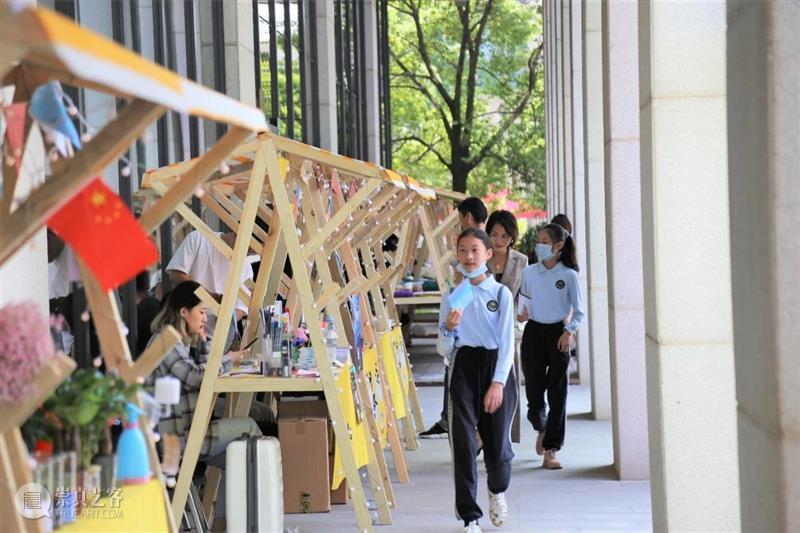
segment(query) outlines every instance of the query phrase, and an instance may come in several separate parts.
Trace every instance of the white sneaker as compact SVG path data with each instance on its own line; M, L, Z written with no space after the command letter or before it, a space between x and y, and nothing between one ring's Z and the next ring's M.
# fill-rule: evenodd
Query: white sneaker
M482 531L479 525L477 520L469 523L463 530L464 533L482 533Z
M504 493L495 494L489 491L489 514L492 524L496 527L502 527L508 516L508 509L504 494Z

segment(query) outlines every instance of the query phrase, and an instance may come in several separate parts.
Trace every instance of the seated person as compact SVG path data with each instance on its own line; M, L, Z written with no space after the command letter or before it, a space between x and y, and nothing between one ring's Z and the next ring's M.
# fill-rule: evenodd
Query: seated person
M151 326L154 333L150 343L168 325L175 327L182 336L181 340L171 349L148 379L148 383L152 385L158 377L171 376L181 380L181 394L179 403L175 405L170 416L159 420L159 433L178 435L182 447L185 447L204 374L208 357L205 326L207 321L206 307L194 292L200 285L193 281L185 281L177 285L166 297L160 312ZM260 436L265 432L274 434L274 417L268 406L260 402L253 402L249 417L219 418L224 414L225 400L219 397L214 407L212 421L201 446L200 459L208 464L223 467L227 444L243 435ZM230 352L223 355L220 373L228 372L232 365L243 359L243 352Z
M149 291L150 281L150 276L148 271L144 269L136 278L136 300L137 312L136 349L133 355L134 360L138 358L149 343L152 334L151 327L154 320L160 311L161 305L158 299L152 296Z

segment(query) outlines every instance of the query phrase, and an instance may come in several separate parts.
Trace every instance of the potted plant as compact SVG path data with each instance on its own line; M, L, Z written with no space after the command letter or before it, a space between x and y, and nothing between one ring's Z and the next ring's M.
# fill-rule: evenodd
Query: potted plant
M32 446L35 440L45 438L48 434L56 444L56 450L74 449L78 454L83 481L82 488L86 490L93 489L91 479L97 477L97 468L92 467L93 459L100 451L97 461L102 465L100 486L104 490L112 489L114 476L109 427L123 414L125 404L134 397L139 388L138 384L128 385L116 375L103 374L95 369L78 369L65 381L26 424L23 429L28 445Z

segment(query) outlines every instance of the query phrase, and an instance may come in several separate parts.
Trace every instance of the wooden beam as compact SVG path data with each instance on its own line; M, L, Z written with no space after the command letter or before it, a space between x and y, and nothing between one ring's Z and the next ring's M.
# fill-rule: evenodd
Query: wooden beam
M84 288L103 357L107 369L117 371L122 378L129 384L136 382L129 374L131 359L129 348L123 328L123 323L114 299L113 291L103 291L94 275L79 258L78 263Z
M178 204L182 204L210 176L238 145L250 135L251 131L238 127L232 127L229 131L185 173L181 179L174 185L152 206L142 216L139 221L146 233L150 233L169 217Z
M172 513L176 521L181 519L188 495L192 476L199 457L202 445L213 411L214 388L222 362L223 350L230 324L230 320L217 320L212 340L207 363L197 400L179 474L172 501ZM240 224L240 233L235 242L218 316L225 317L232 315L238 296L237 289L241 283L241 276L263 184L262 180L251 180ZM260 146L254 162L253 175L263 175L265 166L265 151Z
M224 257L231 259L232 249L199 217L188 207L182 201L175 206L175 210L206 238ZM160 183L153 183L152 187L156 192L163 193L167 192L166 186Z
M181 340L181 336L175 328L168 325L158 336L145 350L137 359L130 371L130 375L134 378L144 378L150 375L158 366L166 354Z
M70 159L66 161L59 173L53 176L37 189L11 214L0 219L0 265L4 264L6 260L44 224L48 218L52 215L87 183L93 177L98 174L111 162L120 156L124 151L142 132L150 123L164 113L165 107L141 100L134 100L129 104L90 141Z
M311 343L320 361L319 368L321 381L325 391L330 415L334 425L335 440L341 455L343 467L350 486L352 501L359 527L362 531L373 532L371 515L367 507L366 497L347 431L341 405L339 401L333 374L330 365L324 363L325 345L320 328L312 328L308 329ZM318 311L313 300L313 294L305 264L305 258L300 246L298 236L293 231L284 231L283 234L293 266L302 308L308 317L316 317ZM267 138L266 145L268 175L274 196L275 208L285 222L293 220L291 205L280 170L277 151L272 136L263 135ZM322 273L331 273L325 267L325 257L317 255L317 268ZM342 326L341 317L336 317L340 313L334 312L338 328Z
M347 219L357 207L361 206L372 194L376 190L381 187L381 182L376 180L371 180L363 187L356 192L341 209L337 210L331 218L306 242L302 245L305 250L305 258L310 257L335 230L345 223Z

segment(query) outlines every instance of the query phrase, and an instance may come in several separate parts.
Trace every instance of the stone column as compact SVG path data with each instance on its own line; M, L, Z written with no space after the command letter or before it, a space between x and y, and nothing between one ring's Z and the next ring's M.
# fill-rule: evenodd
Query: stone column
M551 23L553 7L552 0L543 0L543 36L545 45L544 54L545 86L546 150L546 208L549 214L555 207L555 176L556 172L555 155L556 138L555 133L555 107L553 50L555 42L551 27Z
M726 116L726 6L722 3L641 3L639 17L642 202L648 403L650 427L653 522L656 531L740 531L737 436L732 328L731 283Z
M379 76L377 6L375 0L364 0L364 33L366 57L367 113L367 132L368 146L367 159L376 163L380 163L380 148L381 144L380 133L379 104Z
M741 524L742 531L800 531L800 390L797 385L800 374L800 359L797 352L800 282L800 248L796 231L800 217L800 127L800 5L796 2L759 3L736 1L727 3L727 38L728 150L734 347L737 385Z
M561 71L562 87L561 92L563 104L562 118L563 124L562 136L563 154L563 189L561 205L561 212L567 214L570 220L574 220L574 175L573 154L574 150L572 133L573 129L573 109L572 86L573 82L572 55L572 1L565 0L560 3L561 16L560 27L556 30L560 32L561 42L561 48L560 52L562 62Z
M584 163L584 151L583 124L584 120L583 107L584 81L583 77L582 22L582 11L581 0L570 0L571 23L571 60L570 58L571 70L572 119L571 132L572 159L571 164L573 179L572 202L573 208L570 214L573 225L573 235L576 245L580 268L579 275L580 288L584 298L584 304L588 311L587 274L588 262L586 248L586 237ZM591 348L589 340L589 329L584 325L577 331L577 337L579 372L581 384L591 386Z
M553 179L554 168L553 161L553 148L554 144L553 127L553 118L552 107L553 103L551 62L550 57L550 51L553 45L552 35L549 29L549 23L551 15L551 4L546 0L542 3L543 21L544 55L544 67L545 107L546 173L546 208L549 213L552 209L554 196Z
M583 132L584 157L581 163L584 170L585 190L585 214L583 239L585 243L585 261L587 276L587 301L588 323L584 330L588 332L591 357L592 413L597 420L611 418L611 407L607 270L603 130L603 62L601 46L601 2L597 0L582 0L583 18L582 66L584 82L583 99Z
M604 117L607 253L607 264L609 284L609 301L612 409L615 467L621 479L647 479L649 474L646 398L642 256L639 133L637 3L609 2L602 5L603 99Z
M317 52L316 62L318 70L319 88L319 107L318 111L320 118L320 147L338 153L337 106L336 92L334 6L333 0L316 0ZM307 39L307 43L311 41Z
M565 153L564 136L565 119L563 86L564 82L563 55L564 38L562 28L563 15L560 2L556 0L553 3L553 15L551 23L551 29L554 42L554 62L555 68L554 79L555 111L556 135L556 167L555 182L556 200L551 216L564 210L564 189L565 185L564 162Z
M247 2L224 0L222 4L222 43L224 47L224 71L225 87L223 92L229 96L250 105L257 106L254 67L255 62L253 46L254 40L254 31L252 5ZM200 32L200 62L202 66L201 78L204 85L215 89L215 74L216 68L214 50L219 44L214 35L214 12L213 3L200 1L196 5L196 14L198 19ZM216 124L211 121L203 121L204 135L207 140L217 139Z

